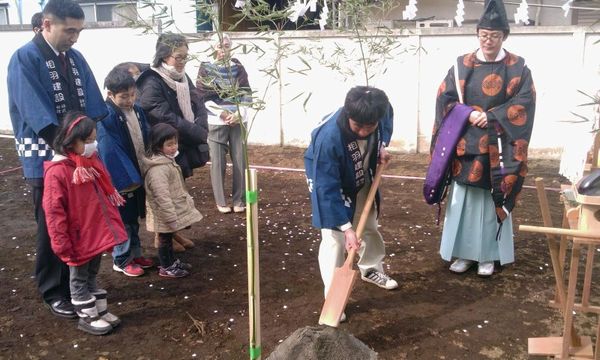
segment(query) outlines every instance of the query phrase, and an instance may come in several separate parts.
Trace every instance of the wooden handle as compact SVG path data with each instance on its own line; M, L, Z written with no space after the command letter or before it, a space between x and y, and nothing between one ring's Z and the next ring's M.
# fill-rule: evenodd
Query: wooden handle
M589 231L568 229L547 227L543 227L524 225L519 225L519 231L527 232L542 233L546 234L576 237L583 238L596 239L600 239L600 232L596 231L596 232Z
M363 208L356 231L356 237L360 240L365 227L368 216L374 200L378 188L381 181L382 175L387 164L383 163L378 165L375 176L372 183ZM348 256L344 264L344 266L351 268L353 263L356 252L353 248L348 254Z

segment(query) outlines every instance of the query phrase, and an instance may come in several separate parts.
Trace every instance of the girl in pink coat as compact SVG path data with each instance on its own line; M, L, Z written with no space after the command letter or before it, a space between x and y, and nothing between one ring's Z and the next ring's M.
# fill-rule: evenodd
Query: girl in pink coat
M109 332L120 323L119 318L107 311L106 291L97 287L96 278L100 265L102 253L110 251L112 247L127 240L127 236L117 208L124 200L112 185L110 177L96 154L96 137L95 122L80 112L71 112L66 114L54 142L55 157L44 164L44 184L43 205L52 248L56 255L69 266L71 300L79 317L78 328L93 335L102 335Z

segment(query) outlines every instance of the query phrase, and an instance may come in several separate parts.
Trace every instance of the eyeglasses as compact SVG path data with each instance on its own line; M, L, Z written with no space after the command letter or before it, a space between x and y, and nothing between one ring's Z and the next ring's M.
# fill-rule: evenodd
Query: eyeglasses
M188 55L186 56L172 56L172 55L168 57L170 57L176 60L176 61L181 63L190 61L192 58L192 57Z
M477 35L480 40L483 41L491 40L496 41L500 40L503 36L503 34L495 33L491 34L479 34Z

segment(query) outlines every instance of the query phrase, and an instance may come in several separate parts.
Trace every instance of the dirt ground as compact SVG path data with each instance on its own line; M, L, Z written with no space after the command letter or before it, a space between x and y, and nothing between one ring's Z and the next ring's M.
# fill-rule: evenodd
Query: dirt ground
M0 359L248 359L247 277L245 227L244 215L237 214L220 215L214 206L207 168L202 169L187 181L191 193L205 218L185 233L198 245L179 256L194 266L191 277L176 280L159 278L154 268L140 278L128 278L111 270L111 255L105 256L98 282L109 292L109 309L122 318L123 324L110 335L99 337L88 335L76 329L76 322L53 317L42 305L32 278L35 253L35 226L30 193L21 177L18 161L12 139L0 139L0 298L3 304L0 314ZM381 359L527 359L527 337L560 335L562 323L557 311L546 305L553 294L553 275L545 239L540 236L516 232L515 245L516 263L505 267L491 278L479 278L474 270L462 275L452 274L438 253L441 228L435 224L437 210L421 200L422 179L386 178L383 183L383 209L380 225L387 246L386 269L401 284L397 290L389 292L358 280L347 308L348 321L340 326L379 353ZM259 170L259 208L262 344L265 357L285 338L300 327L316 325L323 298L317 260L319 233L311 227L309 200L303 172ZM290 147L252 147L250 151L251 164L301 168L303 149ZM423 155L395 154L388 175L424 176L427 158ZM534 189L524 189L514 214L515 224L542 224ZM559 188L558 161L534 160L530 162L529 186L538 175L544 177L548 187ZM577 315L577 328L593 336L596 318ZM555 223L559 222L561 209L557 191L549 193ZM150 242L151 234L141 230L145 255L157 256Z

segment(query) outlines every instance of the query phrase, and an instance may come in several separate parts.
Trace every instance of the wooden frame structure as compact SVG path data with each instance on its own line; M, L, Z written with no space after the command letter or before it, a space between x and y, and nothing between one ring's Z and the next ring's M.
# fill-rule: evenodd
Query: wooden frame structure
M550 212L542 178L535 179L541 209L544 227L540 227L521 225L520 231L542 233L546 235L554 273L556 290L554 299L549 305L560 309L564 319L563 337L528 338L528 354L533 355L553 356L562 359L600 359L600 323L596 335L596 354L592 346L591 337L580 337L573 325L573 319L574 311L600 314L600 306L590 305L590 295L593 263L596 246L600 246L600 197L579 195L576 186L563 186L563 190L573 189L576 196L577 207L563 198L565 205L562 228L553 228ZM578 273L582 247L587 246L587 250L582 293L580 302L576 302ZM565 288L564 269L564 264L568 243L572 244L571 256L567 286Z

